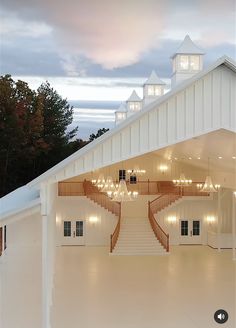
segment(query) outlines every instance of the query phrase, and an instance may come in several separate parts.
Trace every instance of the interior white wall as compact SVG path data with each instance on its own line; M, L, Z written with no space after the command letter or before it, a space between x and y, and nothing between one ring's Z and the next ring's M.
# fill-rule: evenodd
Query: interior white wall
M201 201L198 197L185 197L172 205L161 211L156 217L157 220L163 228L166 233L167 231L170 235L170 244L177 245L179 244L180 230L180 219L201 219L202 225L202 240L203 244L208 244L208 232L210 232L215 235L211 237L211 241L214 239L218 229L218 194L214 194L210 200L208 197L201 197ZM222 194L221 207L220 233L222 236L222 247L226 247L228 244L229 235L233 234L232 233L232 190L223 189ZM173 216L177 219L175 223L168 222L168 217L170 217ZM206 220L208 216L213 216L215 219L215 221L210 223Z
M217 203L216 199L211 200L202 198L200 201L198 197L184 197L175 204L163 210L157 215L155 215L158 222L164 230L165 232L169 233L170 237L170 245L176 245L180 244L180 219L201 219L201 229L202 243L207 244L207 230L216 231L217 213ZM208 224L207 220L207 216L214 216L216 219L215 223ZM171 216L176 217L176 222L172 223L169 222L167 218Z
M61 245L63 240L63 221L72 219L73 220L77 219L85 220L85 245L90 246L100 246L104 245L108 246L110 242L110 236L113 232L117 223L117 217L100 206L96 204L84 196L73 196L67 197L61 196L57 198L56 205L56 216L57 238L57 246ZM96 216L98 218L98 222L92 223L88 220L92 216Z

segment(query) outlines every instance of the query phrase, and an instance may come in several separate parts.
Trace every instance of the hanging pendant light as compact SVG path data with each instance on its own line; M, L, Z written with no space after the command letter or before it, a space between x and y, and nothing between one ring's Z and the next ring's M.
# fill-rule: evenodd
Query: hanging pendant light
M100 174L97 180L93 179L92 182L98 189L102 189L104 187L105 183L106 182L103 174Z
M206 192L210 193L213 192L217 192L217 191L214 186L212 182L212 180L211 176L207 175L209 176L206 176L206 179L204 184L201 190L200 188L201 193L202 192Z
M127 189L126 181L124 180L120 180L117 191L114 192L113 195L112 201L121 202L133 201L134 199L138 197L138 192L136 191L132 192Z
M139 168L140 167L136 166L132 169L127 170L128 174L135 174L137 176L141 176L145 174L146 172L147 171L143 169L139 169Z
M190 186L192 184L192 180L190 179L186 179L184 174L182 173L181 172L179 179L176 179L172 180L175 186L179 186L183 187Z
M116 190L116 187L111 176L108 176L102 189L101 188L101 192L105 192L109 195L107 196L111 196Z
M220 185L218 184L213 185L212 179L209 172L210 172L209 167L210 166L209 163L209 157L208 159L208 176L207 174L205 182L203 186L200 184L197 185L197 186L200 190L200 192L208 192L206 193L218 192L219 188L220 190Z

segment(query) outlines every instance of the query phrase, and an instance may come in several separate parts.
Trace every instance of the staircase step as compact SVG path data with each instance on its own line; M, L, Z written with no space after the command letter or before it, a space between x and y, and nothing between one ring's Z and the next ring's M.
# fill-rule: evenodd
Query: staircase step
M148 218L122 218L121 221L120 234L114 249L111 255L164 255L167 253L161 244L157 239L152 229Z

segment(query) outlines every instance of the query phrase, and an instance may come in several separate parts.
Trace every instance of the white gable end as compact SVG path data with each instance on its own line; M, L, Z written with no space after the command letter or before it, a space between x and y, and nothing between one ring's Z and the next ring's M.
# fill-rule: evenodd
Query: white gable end
M46 181L54 182L70 178L76 175L80 175L120 161L128 159L190 138L216 130L221 128L236 132L236 117L235 110L236 106L235 93L236 84L235 63L225 58L218 61L214 66L207 71L202 72L190 80L176 88L125 121L115 128L60 163L36 179L29 183L30 186Z

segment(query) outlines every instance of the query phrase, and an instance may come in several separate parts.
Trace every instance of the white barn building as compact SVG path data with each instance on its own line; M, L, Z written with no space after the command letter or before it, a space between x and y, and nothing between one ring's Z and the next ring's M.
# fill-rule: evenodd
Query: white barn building
M148 266L150 255L153 262L179 258L176 252L182 252L182 245L198 245L198 251L209 249L213 257L217 254L223 256L222 249L232 249L227 255L235 260L236 234L235 228L236 148L236 66L233 60L225 56L220 58L209 67L203 69L203 53L187 35L181 46L172 57L173 70L171 91L164 93L165 83L153 72L144 85L143 99L139 98L135 91L116 113L116 127L61 162L29 183L0 199L0 272L3 278L0 288L3 299L6 292L9 298L1 301L0 326L6 328L14 327L64 327L55 322L54 305L61 294L54 294L60 282L56 276L66 266L71 267L70 276L63 276L68 285L74 279L76 265L72 258L76 248L63 246L68 245L83 246L88 252L94 247L103 246L105 250L102 260L107 257L106 271L97 272L97 257L92 258L91 285L97 286L95 282L105 275L109 281L109 270L126 259L119 255L138 255L143 263ZM23 278L32 273L34 295L39 295L33 312L22 317L17 308L9 309L6 305L15 300L10 298L4 279L4 274L14 261L21 267ZM108 322L98 316L97 327L113 327L111 323L116 317L111 308L106 313ZM58 258L58 251L66 249L67 258ZM96 300L96 288L85 292ZM140 318L141 326L136 322L135 327L151 327L155 325L145 325ZM76 259L81 262L81 266L86 267L86 257ZM81 327L95 327L92 323L84 323ZM80 272L77 279L88 279ZM182 327L197 327L186 322ZM115 184L119 184L120 189L114 193ZM86 287L82 285L78 300ZM171 273L171 267L169 272L162 272L162 277ZM188 260L194 250L189 249ZM77 308L73 312L83 316ZM203 322L201 327L212 327ZM124 323L114 327L126 327ZM60 306L58 312L64 312ZM129 262L122 262L129 267ZM118 285L120 277L116 276ZM77 327L72 324L67 327Z

